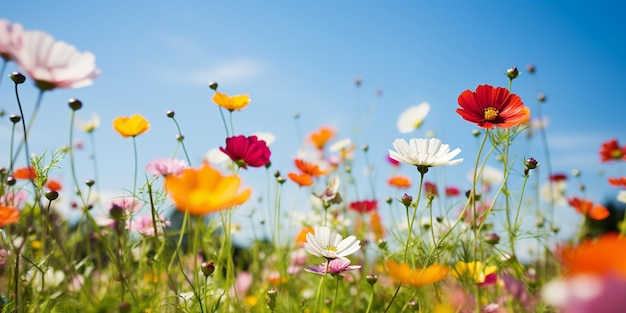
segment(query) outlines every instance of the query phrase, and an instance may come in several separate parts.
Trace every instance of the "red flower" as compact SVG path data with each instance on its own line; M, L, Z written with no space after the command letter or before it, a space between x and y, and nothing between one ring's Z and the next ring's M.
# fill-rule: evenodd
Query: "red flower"
M626 188L626 176L621 176L623 177L615 178L608 178L608 180L609 184L614 186Z
M424 191L428 197L429 196L433 195L432 196L436 197L439 195L438 192L437 187L434 183L428 182L424 182Z
M391 165L395 167L399 167L400 166L400 162L390 157L390 155L387 155L387 160Z
M15 179L34 180L36 177L36 173L33 167L32 166L30 167L26 167L17 169L13 172L13 176Z
M452 197L460 195L460 191L457 187L449 186L445 188L445 192L446 196L451 197Z
M247 166L258 167L264 166L270 162L270 157L271 153L265 141L259 139L255 136L246 137L242 135L231 137L226 139L226 148L220 147L220 150L227 155L241 168L247 169Z
M563 181L567 180L567 175L559 173L555 174L550 175L549 180L553 182L556 182Z
M576 198L578 197L573 197L568 200L569 204L576 209L576 211L582 214L591 219L596 220L602 220L607 218L610 214L607 208L603 206L584 199Z
M359 213L368 213L377 209L377 200L365 200L361 201L358 201L350 203L349 208Z
M620 148L617 140L615 138L611 140L603 143L600 152L601 162L620 161L626 161L626 145Z
M461 108L457 108L456 112L465 120L477 124L478 127L491 129L495 126L504 129L524 123L530 118L530 110L524 105L519 96L510 93L507 89L500 87L495 88L488 85L479 85L475 92L468 90L462 92L458 98L458 103Z
M49 179L45 184L47 188L51 191L60 191L62 188L62 186L60 182L56 180L52 179Z

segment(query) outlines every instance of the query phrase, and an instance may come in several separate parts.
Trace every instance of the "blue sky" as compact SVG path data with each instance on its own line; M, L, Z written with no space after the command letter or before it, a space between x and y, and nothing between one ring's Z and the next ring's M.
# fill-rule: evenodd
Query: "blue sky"
M194 166L208 149L223 145L224 132L217 107L211 102L210 80L219 82L220 90L229 94L250 93L251 105L235 115L235 132L245 134L261 131L276 134L277 138L272 148L274 169L286 174L305 134L322 125L334 125L339 131L338 139L352 137L357 145L369 144L381 200L391 195L384 185L390 169L384 160L394 138L424 137L426 130L433 130L442 141L463 150L464 164L436 172L463 188L468 186L465 177L474 162L477 144L470 134L475 126L462 120L455 112L458 94L482 84L507 87L506 69L515 65L523 72L512 88L533 111L537 107L536 94L544 91L548 100L541 109L550 121L548 135L554 171L569 173L574 168L580 169L588 189L585 196L600 202L616 193L605 181L606 176L618 176L619 166L599 163L598 152L601 142L614 138L626 143L623 120L626 112L621 95L626 67L622 43L626 40L621 19L626 10L623 3L594 3L563 1L530 1L513 3L501 1L386 1L297 2L291 1L184 1L175 6L165 1L142 2L126 1L89 2L11 1L1 5L0 17L22 24L28 30L42 30L85 51L93 52L102 74L93 86L72 90L57 90L47 93L31 139L33 152L41 152L66 144L70 113L66 99L74 97L85 103L78 116L86 120L96 112L103 123L96 133L101 189L111 192L132 188L132 143L116 134L110 125L116 116L140 113L149 119L153 129L138 138L140 169L154 157L170 157L175 147L176 128L164 114L169 109L175 110ZM406 107L426 101L433 107L422 128L408 135L399 134L395 125L398 116ZM17 113L9 79L0 84L0 107L9 113ZM520 139L516 162L531 155L543 162L544 154L539 145ZM245 183L262 189L265 171L253 169L244 174ZM36 90L27 83L21 88L24 105L35 104ZM91 173L87 152L78 155L81 173ZM3 146L8 147L9 121L1 122ZM523 71L529 63L538 68L534 77ZM352 131L357 121L367 121L356 136ZM354 171L365 187L365 177L362 170ZM300 113L298 134L293 117L295 112ZM415 176L414 170L404 166L401 172ZM353 82L358 76L364 81L358 89ZM296 191L286 188L287 197ZM607 172L599 178L598 170Z

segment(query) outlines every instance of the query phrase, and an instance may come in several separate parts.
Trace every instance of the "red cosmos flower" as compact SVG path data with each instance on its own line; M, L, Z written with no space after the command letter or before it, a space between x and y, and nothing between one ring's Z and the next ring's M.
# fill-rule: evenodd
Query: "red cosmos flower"
M606 219L609 215L608 209L601 205L592 202L588 200L582 199L575 197L571 197L573 198L568 199L569 204L576 209L576 211L582 214L591 219L596 220L602 220Z
M603 143L600 152L601 162L622 161L626 161L626 146L620 147L616 138Z
M48 179L45 185L50 191L59 191L62 189L62 185L59 181L52 179Z
M451 197L452 197L460 195L460 191L457 187L449 186L445 188L445 192L446 196Z
M362 214L364 213L368 213L377 209L377 200L363 200L361 201L357 201L350 203L349 207L350 209Z
M226 148L220 147L220 150L227 155L241 168L247 169L247 166L258 167L264 166L270 162L270 157L271 153L265 141L259 139L255 136L246 137L242 135L237 136L226 138Z
M526 122L530 117L530 110L524 105L519 96L510 93L506 88L498 87L497 88L487 85L479 85L475 92L468 90L462 92L458 98L458 104L461 106L455 111L465 120L477 124L478 127L491 129L495 127L506 129Z
M36 177L36 173L33 167L32 166L30 167L25 167L14 170L13 175L14 178L19 179L30 180L34 180Z
M623 177L615 178L608 178L608 181L610 185L619 187L626 188L626 176L621 176Z
M437 187L434 183L428 182L424 182L424 191L428 197L428 195L431 195L436 197L439 196L438 192Z
M550 175L549 180L552 182L556 182L563 181L567 180L567 175L559 173L554 174Z

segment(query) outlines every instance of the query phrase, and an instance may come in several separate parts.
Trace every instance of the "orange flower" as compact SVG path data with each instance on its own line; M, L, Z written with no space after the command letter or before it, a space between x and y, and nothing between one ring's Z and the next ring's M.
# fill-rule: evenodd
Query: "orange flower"
M326 174L327 174L327 172L320 169L317 165L310 163L306 162L303 160L299 159L295 159L294 163L297 168L302 172L311 176L312 177L322 176Z
M385 229L381 221L380 215L379 215L377 211L373 211L370 215L370 226L372 231L375 236L376 239L378 240L382 239L385 235Z
M498 87L497 88L487 85L481 85L477 87L476 91L466 90L458 97L458 103L460 107L455 111L465 120L477 124L478 127L490 129L497 127L505 129L524 123L530 118L530 110L525 106L518 95L510 93L506 88Z
M60 182L58 181L53 179L49 179L45 184L47 188L51 191L58 191L62 189L62 186Z
M601 220L606 219L609 215L608 209L603 206L581 198L573 197L568 200L569 204L576 209L576 211L585 216L594 220Z
M20 211L13 207L9 206L0 206L0 227L4 227L6 225L14 223L18 221L20 216Z
M222 93L216 91L212 98L213 102L217 104L217 105L230 111L240 110L244 108L249 104L250 100L249 96L246 94L230 96L226 94Z
M13 175L14 179L34 180L36 177L36 173L33 167L32 166L30 167L25 167L14 170Z
M303 246L306 241L306 237L307 233L311 233L314 234L314 229L311 227L306 227L302 228L296 237L295 241L296 243L299 247Z
M313 184L313 180L311 176L305 173L300 174L295 172L291 172L287 174L290 179L301 187L305 186L310 186Z
M617 178L608 178L609 185L610 184L614 186L626 188L626 177L624 176Z
M165 177L165 188L175 203L178 210L183 212L187 211L193 215L203 215L226 209L243 204L250 198L251 192L249 188L239 192L240 178L234 175L224 176L216 170L206 164L199 169L188 168L184 170L178 175L169 175Z
M388 274L395 280L403 284L416 287L420 287L438 282L444 278L448 274L449 270L448 268L438 263L436 263L428 267L412 269L408 264L400 263L390 260L386 260L385 264Z
M142 115L136 114L130 117L118 117L113 120L113 128L123 137L134 137L143 133L149 130L150 126L148 121Z
M626 161L626 146L620 147L616 138L603 143L600 151L599 151L601 158L601 162L620 161Z
M403 189L411 188L410 187L412 183L411 180L408 176L402 175L394 175L388 179L388 185L398 188Z
M335 130L327 126L324 126L319 129L318 130L313 132L309 135L309 139L318 150L323 150L327 142L332 139L335 135Z
M599 275L618 275L626 279L626 238L615 234L606 234L598 238L583 241L576 247L569 246L562 249L560 255L568 275L586 274Z

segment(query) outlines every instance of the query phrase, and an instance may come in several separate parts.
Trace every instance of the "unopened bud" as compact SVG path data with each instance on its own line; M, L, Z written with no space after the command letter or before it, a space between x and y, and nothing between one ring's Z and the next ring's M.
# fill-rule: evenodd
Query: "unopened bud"
M121 302L123 303L120 303L118 307L119 307L119 312L122 313L126 313L131 312L131 304L126 302Z
M14 114L11 114L9 118L12 123L18 123L21 119L22 118L18 115Z
M538 167L539 163L532 157L525 160L524 159L524 163L526 167L526 168L530 170L535 169Z
M507 77L512 80L518 77L519 76L519 72L516 66L513 67L508 69L507 68L506 73Z
M485 242L491 245L494 245L500 242L500 237L495 233L490 233L486 235L485 234L484 240L485 238Z
M15 176L10 175L6 177L5 182L8 186L12 186L15 185L16 181L17 180L13 177Z
M52 201L56 200L59 196L58 192L53 190L54 191L49 191L45 193L45 197L50 201Z
M12 80L13 80L15 84L20 84L24 83L26 78L25 77L24 75L18 72L13 72L9 75Z
M210 82L209 86L210 88L211 89L215 91L216 91L218 87L218 83L216 82Z
M89 179L85 181L85 183L88 187L92 187L95 183L96 182L92 179Z
M537 96L538 101L541 103L545 102L547 99L544 93L539 93Z
M373 274L371 275L367 275L366 277L366 281L372 286L377 282L378 278L378 276Z
M205 277L211 276L214 272L215 270L214 261L212 260L208 260L210 261L204 262L201 265L201 270Z
M68 100L68 104L70 108L74 111L76 111L82 108L82 103L80 100L73 98L71 98Z
M526 69L528 73L533 74L534 74L536 69L534 65L530 64L526 66Z
M110 209L109 212L112 218L116 219L120 219L123 218L124 214L124 209L121 207L117 205L113 205Z
M412 196L409 195L405 193L400 200L403 205L407 208L410 206L413 200Z
M168 110L166 113L167 117L172 118L175 116L175 112L172 110Z

